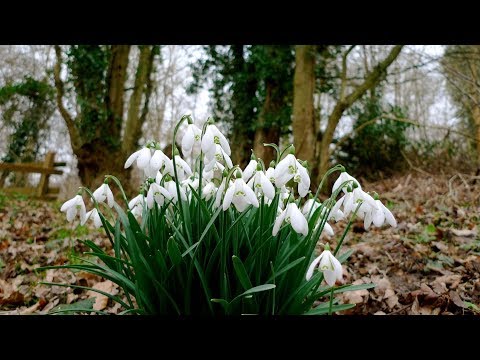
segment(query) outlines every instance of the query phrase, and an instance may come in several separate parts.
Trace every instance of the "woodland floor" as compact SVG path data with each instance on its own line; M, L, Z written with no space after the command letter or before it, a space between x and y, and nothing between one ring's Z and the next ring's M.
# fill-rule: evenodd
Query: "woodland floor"
M423 173L415 172L372 183L362 182L363 188L380 193L382 201L391 208L398 221L398 228L385 227L364 232L361 220L357 221L345 240L343 250L353 249L354 253L345 265L344 282L357 284L373 282L376 288L340 294L340 302L358 304L347 314L420 314L424 315L449 314L480 314L480 237L478 233L480 212L480 181L474 182L475 176L463 174L431 176ZM109 247L109 242L99 231L89 226L77 226L68 224L59 209L61 203L36 201L20 196L0 195L0 314L45 314L60 307L80 301L95 301L94 308L111 313L119 313L122 309L102 295L84 290L39 284L43 281L95 287L100 290L114 294L119 292L112 283L83 272L73 273L67 270L49 270L37 273L34 269L40 266L63 264L67 261L78 261L74 256L81 256L86 249L77 239L91 239L101 246ZM333 227L339 235L345 224L340 222Z

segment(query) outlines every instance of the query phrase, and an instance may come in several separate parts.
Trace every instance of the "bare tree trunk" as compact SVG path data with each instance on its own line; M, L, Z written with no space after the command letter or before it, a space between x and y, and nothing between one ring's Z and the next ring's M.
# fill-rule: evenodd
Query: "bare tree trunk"
M153 54L153 47L149 46L140 46L140 55L135 80L133 92L130 99L122 145L123 154L127 155L133 152L136 148L138 139L141 137L142 126L146 116L145 112L141 117L140 109L142 98L146 93L145 102L147 105L152 90L147 86L150 81L150 76L154 57Z
M124 99L125 84L129 58L130 45L114 45L109 48L109 62L106 70L105 85L98 84L99 92L105 93L105 109L98 109L95 105L96 93L77 93L77 97L87 104L93 104L88 110L97 115L95 120L102 121L95 129L94 136L87 137L80 131L83 119L81 111L74 118L63 105L64 85L60 77L62 60L60 46L54 46L57 60L54 70L55 83L57 90L57 106L67 125L72 145L72 149L77 158L79 175L82 182L86 187L93 188L99 185L106 174L114 175L124 180L129 180L129 173L124 171L123 166L126 154L132 151L141 135L142 122L145 120L148 109L148 103L151 92L150 75L152 69L153 55L151 46L142 46L140 50L140 56L135 79L135 88L130 99L123 143L121 137L122 124L125 118ZM145 95L145 102L142 111L140 106ZM87 79L77 78L79 84ZM129 186L125 181L124 185L128 192ZM102 113L106 109L106 120ZM90 103L88 99L93 99Z
M315 166L315 151L317 135L317 128L314 113L314 99L313 99L315 84L315 46L309 46L301 45L296 47L296 64L294 78L293 120L292 129L293 127L294 144L296 152L296 157L303 160L307 160L310 166Z
M480 167L480 106L476 105L474 105L472 112L472 117L474 121L475 129L476 146L477 154L477 163Z
M266 86L266 94L264 103L258 119L257 127L254 138L254 152L256 156L262 159L267 167L271 161L275 159L276 155L275 150L271 147L265 147L263 143L270 143L279 144L280 136L280 130L278 126L272 125L275 122L269 121L268 117L277 113L279 108L283 105L279 98L274 96L274 92L276 89L276 84L267 81Z
M124 109L124 86L126 79L130 49L130 45L115 45L111 47L110 61L107 76L107 85L108 89L106 101L108 110L108 116L107 123L112 125L111 130L110 128L112 138L120 139Z

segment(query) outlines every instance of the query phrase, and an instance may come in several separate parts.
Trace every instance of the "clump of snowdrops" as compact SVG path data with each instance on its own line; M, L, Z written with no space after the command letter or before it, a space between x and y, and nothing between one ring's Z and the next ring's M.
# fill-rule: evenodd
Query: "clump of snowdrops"
M365 228L387 224L396 226L395 218L375 194L371 195L364 191L358 181L338 165L329 170L322 179L316 194L311 194L308 164L296 158L293 145L281 150L274 144L264 144L277 150L277 159L267 165L253 154L245 170L233 164L230 158L231 150L227 139L210 119L199 129L189 116L183 116L174 130L173 145L181 126L188 122L181 143L183 160L175 146L171 160L163 153L158 142L150 141L126 160L125 169L135 164L146 176L139 194L128 200L119 180L107 174L104 184L93 192L81 187L79 193L61 207L70 223L79 215L80 222L93 221L96 227L103 227L114 250L109 253L91 241L84 242L92 251L74 264L58 266L76 271L83 270L110 280L123 289L124 298L96 290L122 305L125 313L154 314L228 314L257 314L268 315L329 314L350 308L355 304L338 304L335 294L346 291L370 288L373 284L354 285L344 284L342 264L352 252L340 253L341 246L354 218L363 218ZM320 203L318 194L328 176L338 176L328 199ZM348 222L345 231L336 238L330 222L342 220ZM317 257L315 249L323 232L334 248L325 243L323 252ZM118 186L123 197L118 204L109 186ZM87 212L83 197L89 195L92 209Z

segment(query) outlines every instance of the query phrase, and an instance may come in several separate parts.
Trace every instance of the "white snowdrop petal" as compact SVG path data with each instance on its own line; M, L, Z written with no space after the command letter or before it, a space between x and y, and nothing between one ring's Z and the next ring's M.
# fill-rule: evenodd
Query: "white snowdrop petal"
M140 149L129 156L126 161L124 165L124 167L125 169L131 166L136 159L137 161L137 159L140 154Z
M146 168L149 163L151 159L151 150L148 148L144 148L140 150L140 153L137 159L137 166L141 169L142 169Z
M223 203L223 210L226 211L230 206L232 202L235 190L235 188L234 186L230 186L226 191Z
M321 255L314 259L314 260L309 267L306 274L306 279L307 281L310 280L313 275L314 270L316 266L317 266L321 259L323 254L321 254Z

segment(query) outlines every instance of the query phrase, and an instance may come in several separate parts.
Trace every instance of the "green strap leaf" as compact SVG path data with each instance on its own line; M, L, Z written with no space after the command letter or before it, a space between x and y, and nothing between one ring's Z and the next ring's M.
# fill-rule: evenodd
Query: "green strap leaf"
M176 242L173 237L170 237L167 242L167 252L172 262L175 266L181 263L182 261L182 255Z
M253 285L252 284L245 268L241 260L237 256L233 255L232 258L233 266L241 284L244 288L246 290L251 289Z

